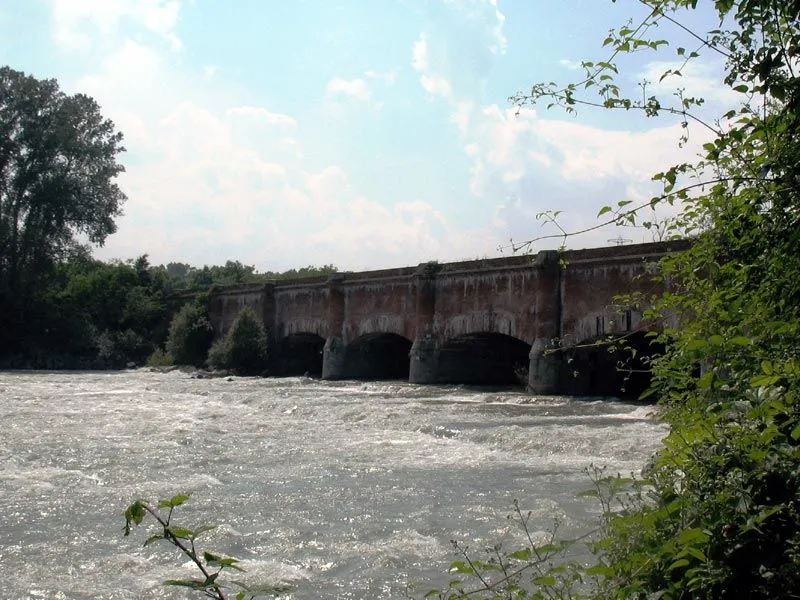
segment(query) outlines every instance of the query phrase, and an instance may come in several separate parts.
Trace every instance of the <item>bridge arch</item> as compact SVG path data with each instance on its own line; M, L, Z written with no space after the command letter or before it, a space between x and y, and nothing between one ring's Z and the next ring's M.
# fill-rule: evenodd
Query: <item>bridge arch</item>
M436 380L439 383L461 383L479 385L522 385L526 382L531 344L509 335L492 331L478 331L451 338L439 343Z
M636 400L651 384L650 360L664 353L664 345L654 342L649 331L639 330L622 337L614 339L612 343L608 343L605 338L594 338L585 340L571 348L566 349L561 376L561 387L567 395L596 396L614 396L625 399Z
M323 351L327 356L323 371L324 378L331 379L390 380L394 379L409 380L409 354L412 344L409 339L399 334L387 332L374 332L362 335L346 344L337 338L329 338Z
M285 376L294 376L308 374L315 377L321 376L322 370L323 350L326 339L315 332L301 332L289 334L278 340L272 353L272 370L276 375Z

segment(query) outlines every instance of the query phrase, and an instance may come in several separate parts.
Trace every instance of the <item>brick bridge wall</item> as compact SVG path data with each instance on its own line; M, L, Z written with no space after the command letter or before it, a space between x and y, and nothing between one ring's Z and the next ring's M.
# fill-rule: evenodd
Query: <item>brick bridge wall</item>
M265 323L275 353L289 353L294 339L317 345L316 354L322 356L321 373L323 378L377 378L408 373L409 381L417 383L470 382L481 374L480 362L493 364L513 355L516 362L524 351L529 386L537 393L562 393L570 387L562 382L561 353L546 353L555 344L568 348L607 334L649 329L638 310L614 305L614 295L641 292L649 296L664 290L647 275L655 262L666 254L686 247L686 242L664 242L563 252L543 251L536 255L441 264L425 263L416 267L353 273L336 273L332 277L273 282L263 285L226 288L211 294L210 313L216 335L226 334L242 307L251 306ZM474 349L483 346L483 354L476 359Z

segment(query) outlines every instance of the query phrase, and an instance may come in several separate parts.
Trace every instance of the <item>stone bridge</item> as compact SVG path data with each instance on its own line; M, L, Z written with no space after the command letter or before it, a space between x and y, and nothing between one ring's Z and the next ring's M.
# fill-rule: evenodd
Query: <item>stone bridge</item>
M624 334L642 352L649 348L643 334L654 326L644 321L640 309L615 303L614 296L640 292L647 297L663 292L663 285L650 276L656 261L667 254L686 247L686 242L662 242L571 251L544 251L532 255L451 263L424 263L416 267L360 272L335 273L332 277L274 281L266 284L225 288L211 294L210 317L217 336L226 334L242 307L251 306L265 323L271 345L271 373L290 375L308 372L326 379L406 379L413 383L509 384L526 381L535 394L604 394L629 395L638 393L645 382L633 381L617 368L620 357L590 343L609 334Z

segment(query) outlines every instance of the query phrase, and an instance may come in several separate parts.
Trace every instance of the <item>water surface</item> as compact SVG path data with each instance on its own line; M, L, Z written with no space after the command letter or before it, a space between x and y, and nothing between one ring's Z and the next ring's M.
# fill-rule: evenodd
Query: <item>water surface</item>
M221 526L207 537L208 548L242 558L247 581L290 582L293 598L405 598L408 583L418 583L418 594L447 581L446 566L452 559L452 538L478 549L518 535L507 519L516 498L533 516L534 533L543 537L557 518L565 534L584 531L593 525L598 507L575 494L589 485L584 469L592 463L625 473L640 470L665 430L650 417L651 408L604 400L576 400L446 386L436 387L397 383L326 382L304 379L196 379L186 372L157 373L142 370L113 373L0 373L0 477L0 564L4 577L4 597L11 599L128 599L197 597L159 585L166 578L195 576L189 565L168 546L142 548L145 530L123 539L121 511L134 498L157 499L188 491L193 496L176 518L188 527L210 522Z

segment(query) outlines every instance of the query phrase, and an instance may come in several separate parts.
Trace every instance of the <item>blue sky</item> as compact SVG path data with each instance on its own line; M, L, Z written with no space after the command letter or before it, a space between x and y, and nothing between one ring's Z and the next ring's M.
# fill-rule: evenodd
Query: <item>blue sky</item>
M601 43L608 29L642 13L635 0L197 0L0 0L0 62L42 78L57 78L65 91L91 94L125 135L127 151L121 158L127 170L119 181L128 198L118 230L95 254L101 258L130 258L148 252L152 263L180 261L198 265L237 260L268 270L333 263L343 269L367 269L499 255L498 246L551 231L535 218L543 210L560 210L567 230L594 225L599 207L622 199L643 200L656 191L649 174L696 153L706 134L696 130L686 148L678 148L680 125L674 120L644 120L629 113L581 112L577 118L539 106L516 114L507 97L537 81L569 81L577 78L576 61L605 59ZM685 71L679 85L707 97L711 114L735 101L717 82L720 65L711 58ZM625 62L627 83L649 78L674 61L681 34L665 28L660 34L674 42L665 52L638 55ZM637 242L653 239L647 230L613 228L570 239L570 248L598 246L619 235ZM709 23L709 15L697 14L688 23L700 27ZM538 243L534 249L558 245L551 241Z

